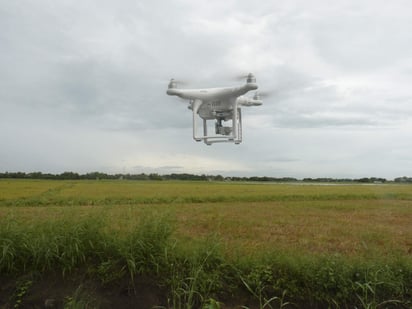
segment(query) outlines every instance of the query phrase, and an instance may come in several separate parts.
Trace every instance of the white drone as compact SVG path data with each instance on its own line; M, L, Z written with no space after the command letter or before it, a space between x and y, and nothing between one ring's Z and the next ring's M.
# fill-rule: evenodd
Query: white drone
M192 110L193 114L193 138L197 141L203 141L208 145L219 142L233 142L239 145L242 141L242 127L241 110L240 106L258 106L263 104L257 91L252 98L242 96L250 91L257 89L256 79L251 72L246 77L246 82L243 86L218 88L196 89L177 89L177 82L172 78L168 86L167 94L177 96L183 99L189 100L189 104L188 108ZM208 135L208 120L215 120L215 135ZM203 119L203 134L198 134L198 116ZM222 122L232 121L230 126L224 126Z

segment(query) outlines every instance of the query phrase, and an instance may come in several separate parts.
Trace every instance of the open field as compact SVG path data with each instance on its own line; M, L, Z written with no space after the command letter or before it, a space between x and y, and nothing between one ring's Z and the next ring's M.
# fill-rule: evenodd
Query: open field
M367 254L375 250L383 254L396 252L402 254L412 253L412 185L303 185L185 182L91 181L68 181L2 180L0 184L0 218L14 217L24 220L37 222L63 216L72 211L78 214L108 217L110 228L120 229L137 223L139 215L148 209L161 213L167 213L176 220L177 236L187 239L196 239L214 234L231 247L245 249L249 252L274 249L305 251L311 253ZM61 206L83 206L69 210Z
M276 308L288 300L298 306L303 303L313 308L333 307L340 308L379 308L385 300L387 306L406 308L411 304L412 274L412 186L391 184L361 185L318 185L192 182L106 181L72 181L0 180L0 271L5 275L32 275L34 271L55 276L71 273L73 277L79 276L79 269L87 268L87 278L98 286L126 280L128 285L136 286L135 276L161 278L149 280L149 286L170 288L165 297L152 295L152 305L161 305L165 308L197 308L205 304L213 308L240 308L235 305L246 305L251 308ZM156 268L152 259L139 270L134 267L137 257L147 262L140 246L134 246L133 264L129 255L131 237L138 237L141 245L143 235L151 248L155 248ZM196 274L206 276L211 273L215 281L200 299L200 292L188 289L193 282L193 273L186 273L192 266L178 266L180 262L198 266ZM80 245L80 259L73 253L72 258L63 263L65 252L58 242L72 242L66 237L81 229L85 229L84 233L73 238L92 237ZM35 258L31 257L37 248L28 249L24 241L41 245L55 241L56 253L44 248ZM170 280L176 275L185 282L186 295L182 286L177 289ZM109 279L103 280L92 273L107 268ZM166 259L174 259L174 267L165 266L165 252L169 252ZM200 264L191 258L204 254L204 260ZM228 284L233 290L230 296L223 292L229 289ZM217 274L207 267L218 269L223 273ZM152 240L161 242L154 246ZM61 238L52 237L61 233ZM11 254L20 254L19 259ZM223 299L226 305L218 304ZM11 305L12 300L3 303Z

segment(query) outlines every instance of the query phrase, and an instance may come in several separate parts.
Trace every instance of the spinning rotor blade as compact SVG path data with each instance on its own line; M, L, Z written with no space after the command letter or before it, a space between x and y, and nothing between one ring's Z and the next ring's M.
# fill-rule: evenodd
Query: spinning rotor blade
M168 84L168 91L170 91L172 89L179 88L180 85L185 85L185 82L172 78L172 80L171 78Z
M180 79L176 79L178 80L174 80L179 84L183 85L187 85L190 83L188 82Z
M235 75L234 78L234 80L238 81L242 81L248 77L248 75L242 74L243 75L238 74L240 75Z
M256 91L254 96L257 96L261 98L261 99L263 98L267 98L273 96L274 92L272 91Z
M233 79L237 81L242 81L250 77L250 76L254 77L255 76L251 73L245 74L241 73L243 74L237 74L233 76Z
M179 79L172 78L170 81L172 81L177 84L180 85L181 85L185 86L189 84L189 83L183 80Z

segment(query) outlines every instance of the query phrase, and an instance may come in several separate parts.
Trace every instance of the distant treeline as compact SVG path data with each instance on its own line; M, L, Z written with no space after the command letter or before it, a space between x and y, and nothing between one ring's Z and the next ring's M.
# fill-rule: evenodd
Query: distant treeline
M116 179L133 180L186 180L209 181L239 181L244 182L246 181L257 182L314 182L330 183L343 182L348 183L352 182L361 183L384 183L389 181L387 179L374 177L354 179L344 178L304 178L300 180L292 177L269 177L265 176L261 177L257 176L247 177L224 177L221 175L199 175L184 173L175 173L164 175L160 175L156 173L144 174L146 173L134 174L109 174L98 172L92 172L84 174L81 174L73 172L64 172L60 174L56 174L37 172L32 172L28 173L22 172L6 172L4 173L0 173L0 178L27 179L44 179L67 180L94 180L105 179L112 180ZM412 183L412 177L403 176L394 179L393 181L397 183Z

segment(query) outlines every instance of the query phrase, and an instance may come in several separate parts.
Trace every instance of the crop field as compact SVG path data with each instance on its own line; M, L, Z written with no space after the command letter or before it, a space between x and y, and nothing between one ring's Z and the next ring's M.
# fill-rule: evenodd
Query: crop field
M181 181L89 181L4 180L0 181L0 308L44 307L47 300L56 308L195 308L409 308L412 304L412 186L396 184L293 184Z

